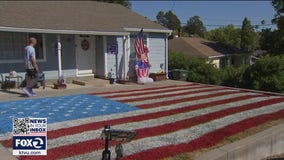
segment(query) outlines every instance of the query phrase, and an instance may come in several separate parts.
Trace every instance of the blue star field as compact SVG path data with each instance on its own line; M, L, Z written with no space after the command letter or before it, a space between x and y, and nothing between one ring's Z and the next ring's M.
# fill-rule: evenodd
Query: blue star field
M83 94L75 95L43 98L21 100L5 102L0 102L0 134L6 133L12 131L12 119L15 118L33 117L38 118L48 118L48 124L70 120L90 117L125 112L136 110L139 110L136 107L118 102L112 100L91 95Z

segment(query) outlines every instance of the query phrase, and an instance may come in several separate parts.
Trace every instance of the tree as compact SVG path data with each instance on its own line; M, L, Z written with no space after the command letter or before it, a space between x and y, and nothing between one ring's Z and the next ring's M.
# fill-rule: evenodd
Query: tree
M177 16L171 11L169 11L165 13L163 11L159 11L157 15L156 14L157 23L158 23L168 28L173 30L177 30L181 28L181 23Z
M277 23L278 18L284 15L284 0L272 0L272 7L273 5L275 12L276 10L276 14L274 15L275 19L273 19L275 23L276 21Z
M128 8L131 8L131 2L128 0L95 0L97 1L111 3L115 3L120 4Z
M272 0L272 5L274 8L276 12L275 17L272 21L273 23L277 24L278 29L283 31L284 29L284 1L282 0Z
M259 41L262 50L264 50L269 53L267 54L275 55L284 54L284 50L283 46L284 42L284 1L282 0L272 0L272 5L274 8L276 12L276 13L273 20L272 18L272 23L277 24L277 28L279 28L275 30L267 29L262 29L261 35L260 42Z
M265 20L262 20L261 23L261 25L265 25L266 24Z
M242 23L241 34L241 42L240 47L245 51L253 51L257 48L257 44L255 43L255 39L257 35L255 33L253 27L247 17L245 17Z
M203 23L200 19L200 17L198 16L194 16L190 18L187 22L187 24L184 29L189 35L192 34L196 34L201 37L204 37L205 36L206 28Z
M284 1L282 0L272 0L272 5L274 8L276 12L276 16L275 14L276 17L281 16L283 15L284 11Z
M241 39L240 32L241 30L239 28L235 28L234 25L231 24L225 27L220 27L216 29L214 29L210 31L206 32L206 37L208 40L220 42L228 45L235 46L235 47L240 48L240 43Z
M281 31L277 30L272 31L271 29L263 29L260 34L260 38L259 43L261 47L261 49L266 51L268 53L272 55L275 55L284 54L284 46L283 48L284 40Z

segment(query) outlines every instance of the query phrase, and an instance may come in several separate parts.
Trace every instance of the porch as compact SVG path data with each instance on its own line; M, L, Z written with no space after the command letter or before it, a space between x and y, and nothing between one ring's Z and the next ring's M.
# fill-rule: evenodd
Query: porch
M37 61L41 71L45 73L47 79L57 79L61 77L68 78L92 76L93 77L107 78L108 74L111 70L115 73L116 77L120 79L125 78L128 71L128 67L127 56L125 54L129 55L129 50L125 51L128 46L129 37L122 34L114 33L111 36L111 33L84 34L61 34L39 33L13 32L0 32L0 42L2 42L0 48L0 71L3 75L7 75L11 71L16 71L18 75L24 77L25 73L22 56L24 53L23 49L25 46L28 38L32 36L38 40L38 44L35 48ZM116 46L116 53L109 49L109 46Z

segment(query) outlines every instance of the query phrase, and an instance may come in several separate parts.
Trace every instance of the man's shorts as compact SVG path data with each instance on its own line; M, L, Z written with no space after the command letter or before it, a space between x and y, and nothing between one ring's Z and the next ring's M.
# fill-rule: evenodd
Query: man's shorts
M34 69L26 69L27 75L28 77L33 78L31 79L37 78L37 71Z

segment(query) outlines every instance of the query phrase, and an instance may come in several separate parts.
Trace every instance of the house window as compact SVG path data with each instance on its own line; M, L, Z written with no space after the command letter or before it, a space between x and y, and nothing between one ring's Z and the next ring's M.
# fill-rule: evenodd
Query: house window
M0 32L0 60L17 60L22 59L24 51L24 48L26 44L26 33L22 33L4 32Z
M131 59L135 59L136 57L136 52L134 47L135 43L135 41L137 34L131 34L130 37L130 57ZM144 40L144 44L148 46L148 34L145 34L144 32L144 38L143 36Z
M38 43L35 47L36 53L36 59L40 61L45 60L45 53L43 48L44 42L44 38L43 34L26 33L14 32L0 32L0 63L23 63L24 49L27 44L29 37L34 37L36 38Z

